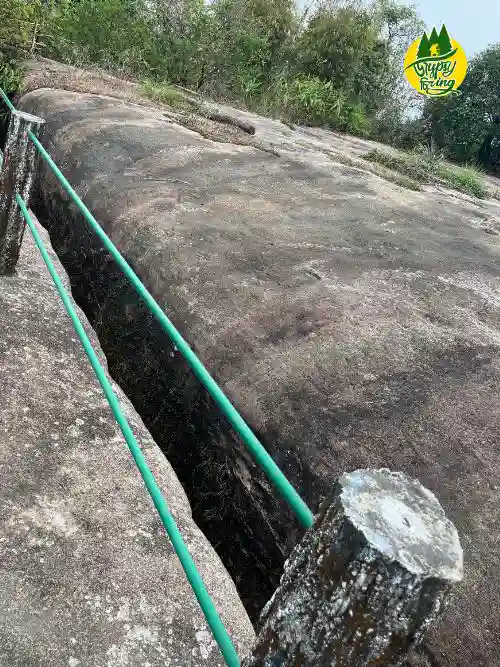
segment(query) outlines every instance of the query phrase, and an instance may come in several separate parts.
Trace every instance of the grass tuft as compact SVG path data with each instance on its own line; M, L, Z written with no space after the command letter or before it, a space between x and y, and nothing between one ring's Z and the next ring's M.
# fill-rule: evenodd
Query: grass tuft
M481 199L488 197L488 189L483 181L481 171L476 167L471 165L461 166L442 164L438 170L438 176L452 187L456 189Z
M403 174L421 184L443 183L452 188L478 198L484 198L488 196L488 190L483 180L481 171L473 165L459 166L446 161L441 154L426 149L414 152L390 151L383 151L375 149L362 156L366 160L377 163L399 174Z
M177 109L185 110L190 108L191 106L183 93L168 83L156 83L150 79L146 79L141 82L140 90L143 95L154 102L167 105Z

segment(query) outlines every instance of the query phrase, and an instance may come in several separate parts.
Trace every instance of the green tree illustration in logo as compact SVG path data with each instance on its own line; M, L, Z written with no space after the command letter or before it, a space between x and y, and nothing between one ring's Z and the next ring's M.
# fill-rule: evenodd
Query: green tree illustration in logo
M429 57L430 53L430 46L429 39L426 32L424 32L422 39L421 39L417 54L417 60L424 58Z
M452 50L452 46L450 38L446 28L443 24L438 38L438 42L440 51L440 55L449 54Z
M434 27L429 38L429 55L432 57L441 55L440 54L439 37L435 28Z
M440 56L448 54L452 51L451 41L446 27L443 25L439 34L437 32L435 26L433 29L429 37L425 31L420 42L417 54L417 60L424 58Z

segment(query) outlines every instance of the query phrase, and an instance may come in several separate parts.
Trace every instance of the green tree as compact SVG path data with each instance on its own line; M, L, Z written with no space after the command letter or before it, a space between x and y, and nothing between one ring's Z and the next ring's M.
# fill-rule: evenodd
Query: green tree
M151 50L152 34L146 20L145 2L141 0L66 0L53 12L50 29L51 33L46 49L48 55L76 65L87 65L96 64L113 71L128 74L138 74L147 72L147 62L145 56Z
M392 0L379 0L373 4L373 19L379 36L368 62L364 64L363 71L366 73L362 96L372 101L365 102L373 114L372 133L375 137L388 143L399 143L407 125L406 116L409 109L418 105L418 95L408 86L401 86L402 76L402 62L409 45L424 32L425 26L413 7L404 5Z
M296 29L297 19L294 0L216 0L209 8L213 18L211 44L205 55L209 72L207 79L207 87L209 91L228 96L233 95L248 102L262 95L263 91L268 89L272 76L280 74L286 66L284 52L285 42L291 38Z
M198 88L203 79L210 51L212 29L210 13L202 0L149 0L145 5L144 14L146 18L151 36L149 47L145 50L144 57L150 68L149 74L154 78L163 79L189 87Z
M310 76L316 76L332 82L336 89L348 88L355 72L361 64L364 55L370 52L377 41L378 36L369 11L352 7L342 7L335 10L321 8L311 17L305 30L298 41L297 47L299 67L301 71Z
M469 70L466 78L460 89L460 95L450 95L438 100L427 100L423 116L429 136L433 138L439 148L446 149L450 157L460 162L475 161L479 159L481 148L486 155L486 166L491 166L491 161L488 157L488 150L484 150L483 144L489 141L491 146L498 134L498 124L496 120L500 113L500 44L490 47L473 58L469 64Z
M27 2L23 0L9 0L2 8L2 13L0 23L0 86L5 89L8 93L15 92L20 84L21 78L21 61L29 54L33 44L38 24L46 7L38 0Z

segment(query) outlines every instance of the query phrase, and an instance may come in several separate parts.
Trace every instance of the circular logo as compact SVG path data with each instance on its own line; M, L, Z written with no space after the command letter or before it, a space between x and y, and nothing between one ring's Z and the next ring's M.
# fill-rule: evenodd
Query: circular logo
M410 45L404 60L404 73L411 86L418 92L429 97L439 97L450 94L457 90L464 80L467 72L467 58L463 49L457 41L450 38L444 24L439 34L434 27L429 37L426 33Z

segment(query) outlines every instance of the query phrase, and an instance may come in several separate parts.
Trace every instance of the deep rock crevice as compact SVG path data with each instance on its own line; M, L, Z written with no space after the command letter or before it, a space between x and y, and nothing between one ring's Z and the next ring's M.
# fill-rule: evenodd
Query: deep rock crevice
M83 218L58 190L48 193L37 184L31 206L50 235L52 245L70 278L73 297L84 312L95 331L106 356L110 374L128 396L150 432L169 460L188 495L195 521L213 545L236 584L250 618L256 624L261 610L277 587L285 558L303 533L295 517L253 462L211 397L194 375L97 237L88 227ZM173 315L173 321L196 352L196 346ZM272 455L272 444L256 433ZM283 517L283 521L276 521L277 516Z
M4 151L7 134L8 125L10 117L10 113L4 101L0 97L0 150ZM11 98L14 96L10 95L7 97Z

